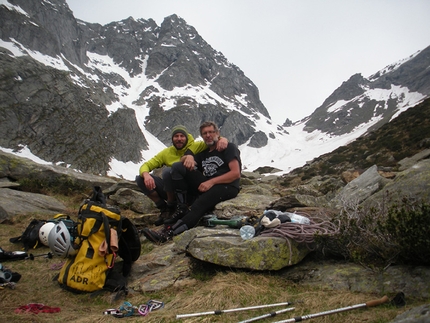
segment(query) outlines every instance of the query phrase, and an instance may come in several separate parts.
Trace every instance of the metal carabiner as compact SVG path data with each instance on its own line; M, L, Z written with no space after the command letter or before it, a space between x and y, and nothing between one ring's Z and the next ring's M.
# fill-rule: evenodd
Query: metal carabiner
M147 303L147 304L149 307L149 311L157 310L164 307L164 303L160 301L154 300L149 300Z

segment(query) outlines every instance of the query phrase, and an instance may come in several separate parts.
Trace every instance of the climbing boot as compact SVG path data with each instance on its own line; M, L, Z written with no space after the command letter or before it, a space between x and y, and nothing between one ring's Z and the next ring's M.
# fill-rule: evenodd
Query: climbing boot
M167 228L163 227L162 229L157 231L146 228L143 229L142 232L146 238L152 242L157 243L162 243L167 242L167 241L172 239L173 235L173 231L169 228Z
M170 225L174 224L179 220L183 218L189 211L188 206L184 205L179 205L179 203L176 211L172 216L170 219L164 220L164 224L166 225Z
M155 226L159 226L163 224L164 222L165 221L172 218L176 211L175 210L175 206L170 206L166 204L160 209L160 214L158 218L154 223Z
M166 225L175 224L178 220L184 217L189 211L189 209L187 203L187 191L180 190L176 190L175 195L176 195L177 203L177 207L176 211L172 216L172 218L164 221L165 226Z

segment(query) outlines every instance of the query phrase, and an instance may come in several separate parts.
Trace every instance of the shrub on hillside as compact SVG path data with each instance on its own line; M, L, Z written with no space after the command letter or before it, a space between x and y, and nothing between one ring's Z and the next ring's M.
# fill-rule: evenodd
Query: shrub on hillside
M430 265L430 234L429 230L430 216L430 205L404 198L399 204L386 208L384 204L377 208L364 208L354 204L344 205L340 213L332 219L339 224L339 231L336 235L329 237L317 237L319 249L324 255L337 256L370 267L385 267L393 263L416 265Z
M430 205L423 203L417 204L413 203L411 204L406 199L400 208L394 207L390 209L385 222L378 223L381 234L385 234L389 236L391 240L396 243L398 250L398 260L404 263L430 265Z

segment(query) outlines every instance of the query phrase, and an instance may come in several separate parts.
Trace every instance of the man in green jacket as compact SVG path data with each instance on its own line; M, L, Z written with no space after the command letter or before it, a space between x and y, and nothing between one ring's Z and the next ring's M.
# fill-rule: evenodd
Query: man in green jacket
M160 215L154 225L161 225L175 213L177 204L170 173L172 164L179 161L184 155L185 151L190 150L195 154L205 150L207 146L204 141L195 141L193 137L188 131L185 126L179 125L172 128L172 145L164 149L149 160L142 164L139 170L139 176L136 176L136 182L141 191L151 199L160 211ZM227 147L228 141L226 138L220 138L217 145L217 150L222 151ZM189 167L194 167L194 157L188 156L184 162L184 166ZM164 167L161 178L151 173L154 169Z

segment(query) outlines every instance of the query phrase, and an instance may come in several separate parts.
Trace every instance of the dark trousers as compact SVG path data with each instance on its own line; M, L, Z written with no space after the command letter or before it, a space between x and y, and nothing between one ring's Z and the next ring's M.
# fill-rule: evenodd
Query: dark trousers
M165 201L167 200L167 196L166 192L171 191L169 192L174 192L174 189L171 177L171 167L164 167L162 174L162 178L149 174L154 179L156 188L153 191L156 191L158 195L161 199ZM136 176L135 180L137 184L140 189L145 195L149 195L152 191L147 189L145 185L144 180L141 176Z
M172 182L175 190L187 191L187 195L197 197L191 206L189 213L181 220L190 228L194 227L205 214L210 211L220 202L231 199L237 196L240 190L236 187L228 184L218 184L213 186L207 191L203 193L199 192L198 188L201 183L209 180L200 171L196 170L190 171L185 168L182 163L176 163L172 165L171 174Z

